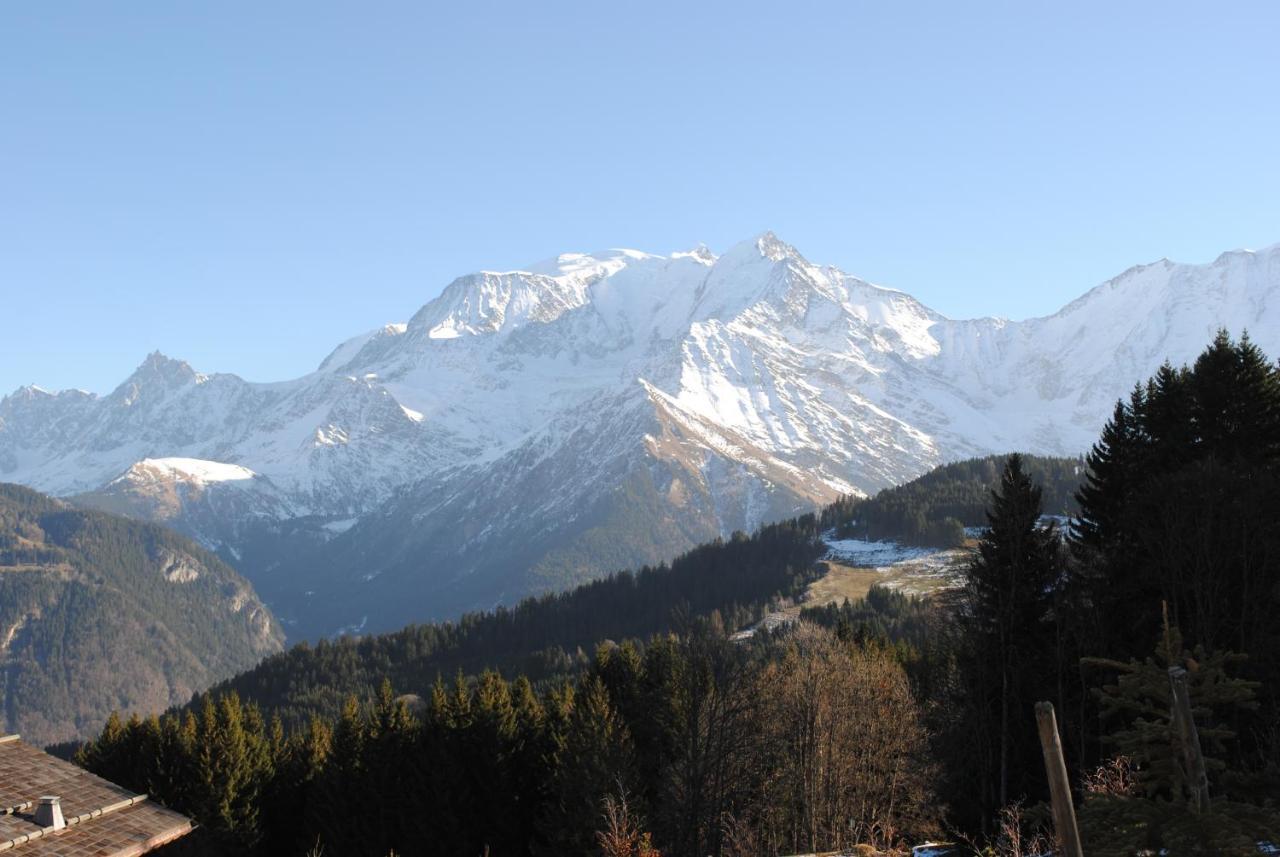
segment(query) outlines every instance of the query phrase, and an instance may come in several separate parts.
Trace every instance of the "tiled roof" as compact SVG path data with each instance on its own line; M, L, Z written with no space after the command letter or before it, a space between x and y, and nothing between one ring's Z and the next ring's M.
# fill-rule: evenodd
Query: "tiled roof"
M189 819L75 766L19 741L17 736L0 737L0 857L132 857L146 853L191 831ZM36 824L34 814L40 796L58 796L67 827L57 831Z

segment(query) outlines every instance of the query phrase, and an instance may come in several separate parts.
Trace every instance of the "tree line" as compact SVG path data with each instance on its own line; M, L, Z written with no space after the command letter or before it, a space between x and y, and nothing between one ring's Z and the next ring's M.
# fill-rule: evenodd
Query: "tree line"
M641 840L664 853L753 855L797 852L871 842L888 844L940 830L923 716L901 664L889 649L851 644L814 625L746 645L731 642L715 614L673 634L654 637L646 644L602 645L578 680L558 682L540 695L526 677L508 681L494 672L433 684L425 700L397 697L387 681L371 702L348 697L336 721L314 718L293 733L233 692L204 698L199 709L124 722L115 716L78 757L91 770L191 813L203 824L193 853L300 854L596 854L609 830L605 808L626 806L613 831L631 829L627 854L638 853Z

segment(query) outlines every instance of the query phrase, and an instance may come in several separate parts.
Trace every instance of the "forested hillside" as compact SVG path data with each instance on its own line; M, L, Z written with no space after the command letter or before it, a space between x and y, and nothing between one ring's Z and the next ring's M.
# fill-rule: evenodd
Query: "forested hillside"
M192 693L281 649L284 637L247 582L226 565L190 541L159 526L134 522L100 513L75 510L58 501L19 486L0 484L0 698L4 731L22 733L35 742L61 741L92 734L114 707L155 711L188 700Z
M985 856L1052 852L1046 781L1033 706L1049 700L1056 709L1086 854L1251 855L1261 840L1280 841L1280 637L1274 621L1280 596L1280 370L1246 339L1234 342L1224 333L1189 367L1166 367L1121 403L1088 457L1078 513L1065 530L1046 518L1045 491L1020 455L1004 460L961 589L927 603L877 591L864 602L802 612L802 622L735 638L729 630L764 599L793 590L818 547L816 520L803 519L697 552L676 565L425 632L419 629L375 641L296 649L253 683L240 680L188 710L126 723L114 717L79 757L91 769L196 815L209 854L484 854L727 857L902 848L940 834L968 843ZM602 642L574 673L536 682L492 671L428 678L433 668L487 662L519 670L511 654L593 638ZM1169 668L1183 670L1204 764L1204 787L1189 776L1190 728L1172 716ZM353 689L337 716L300 717L330 707L316 687ZM283 707L292 722L262 712L295 695L304 704ZM391 679L364 693L379 671Z
M959 545L964 539L964 528L986 526L991 493L998 485L1006 456L998 455L955 462L941 466L905 484L882 490L870 498L846 498L828 508L825 518L843 538L898 541L909 545L947 547ZM1083 459L1023 455L1025 472L1042 487L1044 515L1067 516L1078 511L1074 496L1084 476Z
M215 695L232 689L295 726L313 715L336 717L347 694L368 698L386 678L399 690L425 694L438 675L477 674L486 668L537 679L576 673L589 664L589 655L601 640L641 639L676 628L691 618L717 613L730 631L759 619L771 601L798 595L813 572L813 564L822 551L815 515L809 515L700 547L663 566L616 574L567 592L527 599L514 607L467 615L455 622L411 626L391 634L301 644L212 689Z

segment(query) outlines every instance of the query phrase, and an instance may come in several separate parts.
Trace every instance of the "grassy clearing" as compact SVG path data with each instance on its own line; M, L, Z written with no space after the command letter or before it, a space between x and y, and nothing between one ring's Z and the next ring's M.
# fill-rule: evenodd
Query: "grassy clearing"
M959 582L959 568L967 556L965 551L956 549L914 561L907 561L877 568L855 567L831 560L823 560L818 564L823 574L806 589L801 605L791 608L798 617L800 606L811 607L842 603L846 599L853 601L865 598L872 586L878 585L915 595L928 595L957 586Z

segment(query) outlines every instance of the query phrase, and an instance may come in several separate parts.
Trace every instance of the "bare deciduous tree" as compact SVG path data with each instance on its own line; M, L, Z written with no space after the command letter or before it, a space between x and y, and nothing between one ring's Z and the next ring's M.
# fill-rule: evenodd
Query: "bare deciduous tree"
M928 739L904 672L889 651L856 648L813 626L801 626L782 659L766 667L760 677L761 732L769 774L763 779L762 832L767 844L797 850L845 848L864 841L887 847L896 843L907 826L918 833L930 826L931 814L928 783L932 772L923 752Z
M619 782L617 793L608 795L603 799L603 813L604 828L595 834L601 849L602 857L662 857L652 846L650 833L641 831L642 824L631 808L627 789Z

